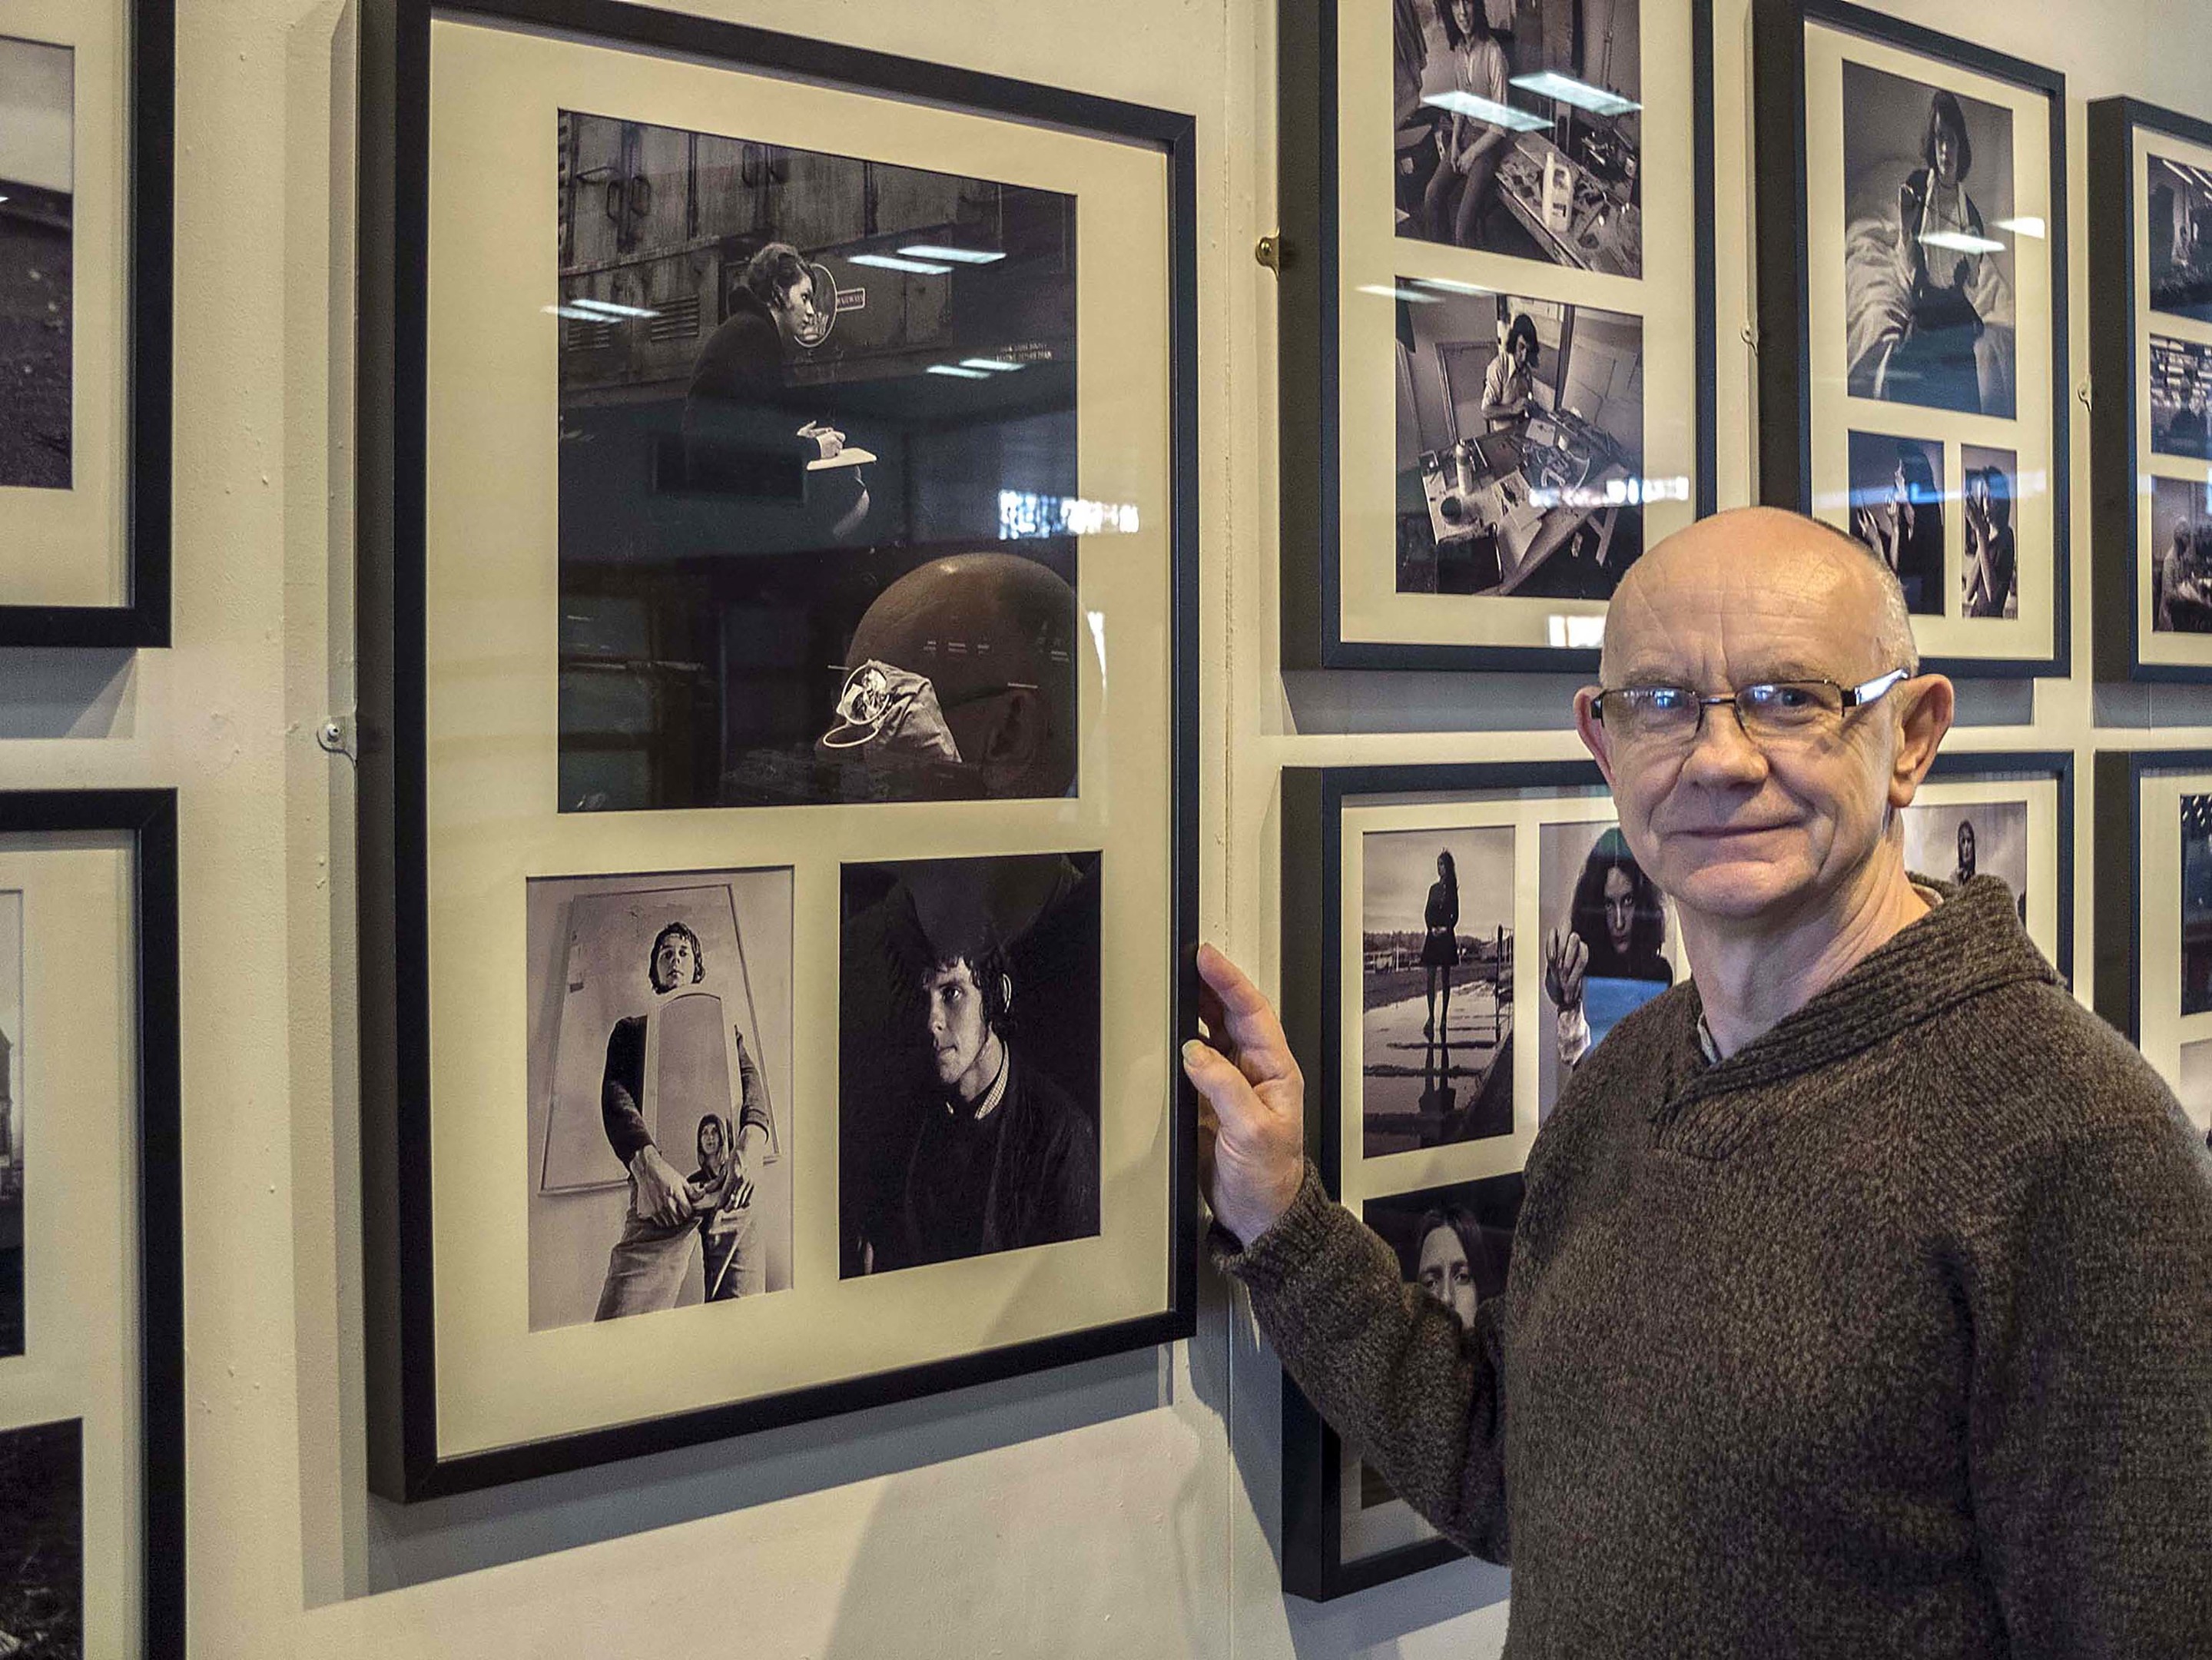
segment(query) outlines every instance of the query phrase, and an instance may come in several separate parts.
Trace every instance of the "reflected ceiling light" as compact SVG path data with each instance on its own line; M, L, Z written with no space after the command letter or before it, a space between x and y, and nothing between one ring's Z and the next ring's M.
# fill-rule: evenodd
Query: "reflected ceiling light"
M1952 231L1929 231L1920 234L1917 240L1923 245L1942 250L1966 253L1988 253L2003 251L2005 244L1986 238Z
M1552 126L1552 119L1456 89L1424 96L1422 104L1517 131L1532 131Z
M2021 236L2039 240L2047 237L2047 226L2044 218L2037 215L2000 219L1993 222L1993 228Z
M659 317L660 313L655 310L587 298L577 298L567 302L574 307L612 317L646 319Z
M944 376L975 380L990 379L988 372L953 364L933 364L927 367L927 373Z
M1413 289L1379 284L1359 284L1358 292L1419 304L1443 304L1440 295L1422 292Z
M985 357L973 357L961 360L961 367L979 371L992 372L1012 372L1019 370L1027 366L1022 363L1007 360Z
M862 253L850 256L850 263L916 274L941 275L949 273L953 268L948 265L880 253Z
M1410 279L1416 288L1434 289L1445 294L1466 296L1487 295L1495 291L1479 285L1449 279L1427 277Z
M544 313L568 319L608 323L613 319L602 313L567 305L554 305L540 308Z
M1006 257L1001 251L961 248L938 245L906 245L899 249L901 254L921 260L947 262L961 265L979 265L999 262Z
M1641 104L1614 93L1547 70L1535 74L1513 77L1510 84L1600 116L1614 117L1639 110Z

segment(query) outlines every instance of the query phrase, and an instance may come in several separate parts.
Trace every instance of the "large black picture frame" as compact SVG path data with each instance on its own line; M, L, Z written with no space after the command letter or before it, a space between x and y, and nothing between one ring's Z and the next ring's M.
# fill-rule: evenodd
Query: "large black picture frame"
M1997 780L2022 775L2048 776L2055 785L2057 845L2054 853L2057 878L2054 965L2070 988L2076 976L2075 928L2075 759L2073 751L1940 751L1926 775L1929 781L1957 782L1980 777Z
M2094 1010L2132 1043L2143 1044L2144 946L2142 935L2142 913L2147 892L2166 893L2165 879L2153 891L2142 854L2145 822L2142 796L2146 782L2157 774L2202 774L2212 787L2212 748L2100 751L2094 757L2094 813L2100 829L2095 866L2095 893L2098 922L2092 991ZM2175 872L2171 887L2176 904L2179 899L2179 873Z
M2138 552L2143 539L2139 487L2142 363L2136 348L2142 314L2137 307L2136 163L2139 133L2160 136L2212 148L2212 122L2124 95L2090 101L2087 111L2089 314L2090 414L2093 650L2096 674L2102 680L2212 681L2212 657L2201 663L2144 661L2139 620L2148 563Z
M1280 1013L1286 1036L1307 1082L1306 1146L1332 1199L1342 1195L1341 1000L1343 811L1348 798L1439 796L1483 792L1603 793L1604 779L1593 761L1517 762L1286 768L1282 775L1281 873L1283 918L1317 919L1317 926L1285 926L1282 931ZM1389 1548L1346 1561L1343 1554L1343 1444L1286 1373L1282 1386L1283 1446L1282 1575L1285 1591L1310 1601L1328 1601L1466 1557L1458 1547L1441 1537Z
M175 0L127 0L130 27L130 90L128 283L125 433L130 452L125 474L125 557L128 599L115 606L0 603L0 647L159 648L172 641L172 575Z
M150 1660L182 1660L186 1652L186 1523L185 1278L182 1178L178 825L176 793L167 789L0 791L0 835L125 834L132 837L135 877L137 1097L136 1163L137 1235L141 1516L142 1651Z
M372 1491L391 1500L414 1502L856 1410L1188 1338L1196 1319L1195 1098L1179 1075L1167 1084L1170 1189L1165 1307L1146 1316L786 1392L459 1455L441 1453L437 1418L430 1122L425 619L430 41L433 15L566 36L1075 132L1158 152L1165 162L1168 223L1171 591L1166 595L1174 733L1160 763L1173 782L1170 927L1176 946L1167 1014L1178 1037L1196 1035L1199 840L1199 520L1196 124L1190 115L614 0L387 0L365 15L364 45L362 360L361 874L363 1125Z
M1279 648L1284 668L1595 672L1599 653L1595 646L1549 647L1346 640L1340 625L1343 562L1340 447L1338 60L1339 0L1286 0L1278 15L1279 234L1273 257L1278 269L1279 532ZM1662 0L1690 9L1694 208L1692 228L1695 319L1694 515L1704 518L1717 508L1715 271L1712 0ZM1540 265L1531 265L1530 284L1541 289Z
M1816 23L2043 94L2049 106L2051 300L2052 571L2053 643L2048 654L2017 658L1929 654L1925 666L1954 676L2063 677L2070 672L2070 404L2065 77L2063 73L1842 0L1753 0L1752 34L1758 405L1760 411L1756 457L1759 502L1808 514L1814 511L1809 224L1815 206L1808 200L1805 29Z

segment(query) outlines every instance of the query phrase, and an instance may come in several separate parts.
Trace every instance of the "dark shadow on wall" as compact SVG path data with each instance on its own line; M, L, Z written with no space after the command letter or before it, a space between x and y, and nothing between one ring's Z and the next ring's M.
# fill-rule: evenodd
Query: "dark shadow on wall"
M24 648L0 650L0 739L128 739L136 735L137 680L135 653L120 648L78 650Z

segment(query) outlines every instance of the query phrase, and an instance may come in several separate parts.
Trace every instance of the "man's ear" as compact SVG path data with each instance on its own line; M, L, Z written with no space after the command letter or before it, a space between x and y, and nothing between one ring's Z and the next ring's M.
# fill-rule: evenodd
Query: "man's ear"
M1584 686L1577 692L1574 704L1577 733L1582 741L1595 760L1609 787L1614 782L1614 775L1607 734L1597 706L1601 688L1595 686Z
M1900 684L1890 696L1902 699L1898 714L1899 740L1889 781L1888 800L1892 808L1901 809L1911 804L1933 763L1942 739L1952 725L1955 710L1955 694L1952 683L1942 675L1918 676Z

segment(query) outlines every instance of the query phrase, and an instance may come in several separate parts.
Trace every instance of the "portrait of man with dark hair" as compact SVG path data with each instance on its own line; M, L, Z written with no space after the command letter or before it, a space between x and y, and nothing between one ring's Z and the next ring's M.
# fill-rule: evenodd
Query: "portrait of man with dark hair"
M1100 1231L1097 855L1049 855L848 868L843 1061L841 1073L841 1198L847 1217L846 1274L875 1273L1090 1237Z

